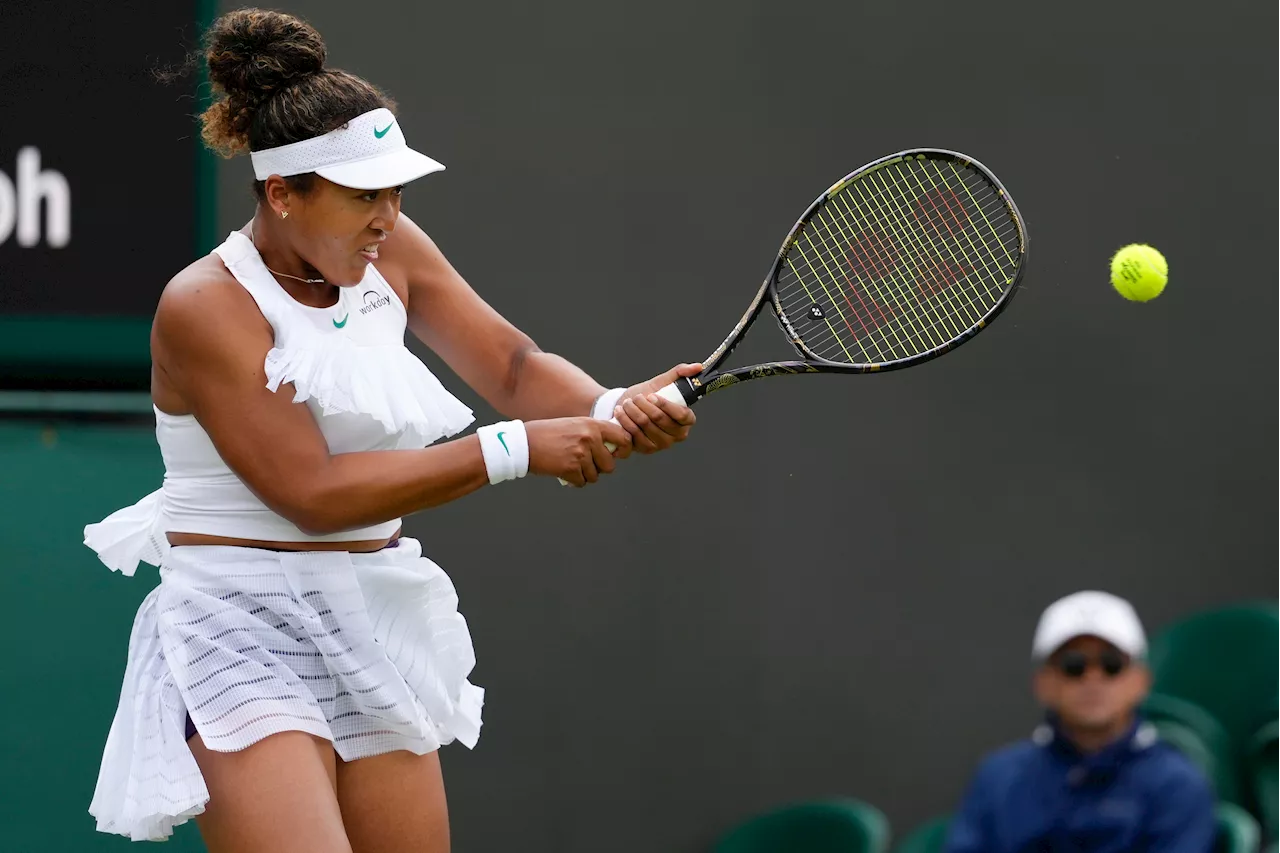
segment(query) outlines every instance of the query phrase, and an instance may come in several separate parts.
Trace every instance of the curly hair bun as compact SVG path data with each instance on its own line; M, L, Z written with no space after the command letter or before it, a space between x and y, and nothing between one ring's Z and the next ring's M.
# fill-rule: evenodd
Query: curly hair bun
M318 31L300 18L276 11L248 8L231 12L216 20L205 35L205 57L214 89L227 96L217 101L204 116L204 138L212 146L228 156L248 149L249 131L258 108L280 90L324 70L326 47Z

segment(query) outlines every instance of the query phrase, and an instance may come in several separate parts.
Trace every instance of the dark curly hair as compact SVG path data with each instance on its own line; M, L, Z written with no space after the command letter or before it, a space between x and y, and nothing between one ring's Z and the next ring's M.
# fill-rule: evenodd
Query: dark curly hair
M201 116L204 143L225 157L283 145L322 135L375 108L395 109L395 103L377 87L348 72L324 67L327 53L323 39L314 27L298 17L276 11L247 8L228 13L214 22L204 36L204 56L216 100ZM307 175L291 182L300 190L309 189L313 176ZM255 182L255 191L262 198L262 182Z

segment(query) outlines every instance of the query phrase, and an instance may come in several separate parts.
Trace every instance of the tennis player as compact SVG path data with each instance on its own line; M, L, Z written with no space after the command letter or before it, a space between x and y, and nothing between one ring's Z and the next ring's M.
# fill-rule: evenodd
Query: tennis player
M473 747L479 736L483 691L467 680L474 663L472 643L450 579L401 530L401 517L528 474L558 477L581 487L614 470L616 458L662 450L689 435L693 412L652 393L701 366L684 364L632 388L607 390L574 365L539 349L474 293L420 228L400 212L402 187L444 167L407 146L387 96L357 76L325 66L325 43L305 21L275 11L239 10L217 20L206 37L205 57L219 100L202 116L205 142L227 155L250 151L258 206L251 222L169 281L159 302L152 333L152 392L165 475L162 489L84 531L86 542L112 568L131 575L140 560L160 566L161 582L142 603L133 628L124 682L90 810L101 830L139 839L162 839L193 815L211 853L446 852L450 838L437 749L456 740ZM508 420L481 427L476 434L428 446L469 426L473 415L403 345L407 327Z

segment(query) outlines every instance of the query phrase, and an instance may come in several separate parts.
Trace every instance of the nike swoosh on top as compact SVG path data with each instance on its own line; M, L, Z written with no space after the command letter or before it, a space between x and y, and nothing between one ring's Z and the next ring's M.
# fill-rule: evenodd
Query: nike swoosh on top
M334 326L339 329L343 328L346 324L349 318L349 314L344 316L344 318L340 322L336 319L332 320Z

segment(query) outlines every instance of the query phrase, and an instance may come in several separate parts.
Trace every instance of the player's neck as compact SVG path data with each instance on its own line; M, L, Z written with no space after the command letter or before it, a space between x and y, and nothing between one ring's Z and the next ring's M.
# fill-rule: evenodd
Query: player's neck
M256 216L250 223L246 235L250 238L268 270L291 297L302 304L318 307L327 307L334 303L335 286L324 281L322 275L289 247L283 236L277 232L268 217Z

